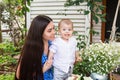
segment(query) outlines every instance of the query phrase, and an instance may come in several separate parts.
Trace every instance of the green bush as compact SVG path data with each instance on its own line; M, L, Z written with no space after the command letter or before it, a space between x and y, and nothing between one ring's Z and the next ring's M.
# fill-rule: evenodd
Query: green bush
M4 74L0 75L0 80L14 80L14 73L10 73L8 74Z
M9 41L5 41L5 42L0 43L0 50L1 54L5 54L3 55L8 54L12 55L17 54L16 50L17 52L17 47L15 47L13 43Z
M10 72L14 71L14 67L16 66L17 60L18 59L12 58L20 52L18 51L17 50L17 49L12 42L8 41L6 41L1 43L0 44L0 70L3 71L10 71Z

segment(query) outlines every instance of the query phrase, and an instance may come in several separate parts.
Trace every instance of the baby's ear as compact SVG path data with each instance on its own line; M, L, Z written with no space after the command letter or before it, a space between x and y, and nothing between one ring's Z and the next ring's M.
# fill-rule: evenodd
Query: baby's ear
M58 26L58 32L60 32L60 28Z
M58 30L58 34L61 34L61 32L59 28Z

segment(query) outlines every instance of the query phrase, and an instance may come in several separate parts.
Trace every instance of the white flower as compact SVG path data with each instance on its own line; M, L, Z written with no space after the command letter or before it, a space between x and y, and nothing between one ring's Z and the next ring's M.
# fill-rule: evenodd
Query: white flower
M83 76L84 80L94 80L90 77L84 77Z

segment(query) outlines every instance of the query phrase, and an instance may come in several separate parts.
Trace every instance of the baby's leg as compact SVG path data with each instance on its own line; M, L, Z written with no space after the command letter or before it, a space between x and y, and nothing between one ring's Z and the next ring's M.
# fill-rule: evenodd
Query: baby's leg
M74 68L70 66L69 69L68 74L67 72L67 76L65 80L69 80L67 79L72 76L73 69Z
M66 78L68 75L68 73L66 73L56 68L54 68L54 80L66 80Z

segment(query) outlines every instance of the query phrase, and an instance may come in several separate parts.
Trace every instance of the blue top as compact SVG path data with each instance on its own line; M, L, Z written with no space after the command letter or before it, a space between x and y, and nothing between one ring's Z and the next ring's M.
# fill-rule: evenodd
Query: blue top
M43 76L44 74L44 80L53 80L53 68L52 67L45 72L44 72ZM48 56L47 55L43 53L42 58L42 64L43 66L48 59ZM51 43L49 40L49 43L48 41L50 47Z

